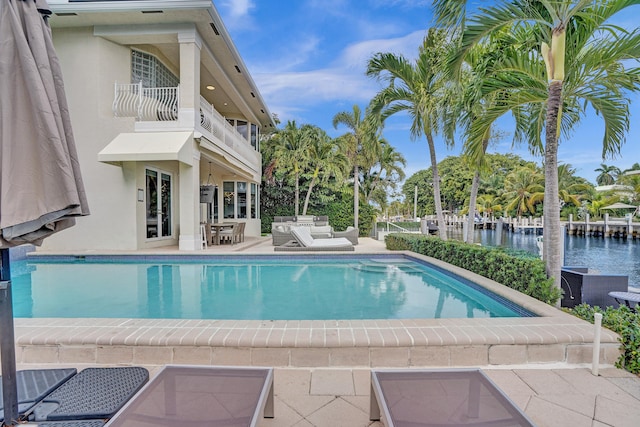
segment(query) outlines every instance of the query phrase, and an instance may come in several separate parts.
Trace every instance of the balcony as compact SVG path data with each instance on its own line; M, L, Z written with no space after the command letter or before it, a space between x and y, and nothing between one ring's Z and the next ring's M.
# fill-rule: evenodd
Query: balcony
M113 110L115 117L135 117L137 121L177 121L178 117L179 101L179 87L153 88L144 88L141 83L137 84L123 84L115 83L115 93L113 105Z
M155 122L163 124L162 128L166 129L170 122L174 122L176 127L180 126L178 122L180 106L179 101L179 87L167 88L144 88L141 83L137 84L125 84L115 83L114 98L112 109L115 117L134 117L137 122L144 122L148 124ZM195 125L195 129L203 134L205 138L219 146L223 150L232 154L236 154L252 163L261 164L259 155L245 138L231 125L227 121L207 100L200 95L200 121Z

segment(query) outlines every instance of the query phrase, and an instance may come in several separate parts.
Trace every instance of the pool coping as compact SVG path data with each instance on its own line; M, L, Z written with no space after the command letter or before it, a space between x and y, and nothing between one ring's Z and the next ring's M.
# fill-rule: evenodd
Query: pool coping
M587 363L592 360L594 325L489 279L439 260L407 251L394 251L395 256L408 256L434 265L472 281L538 315L538 317L459 319L326 320L262 321L246 320L101 319L89 318L65 319L59 318L15 319L16 352L18 362L25 363L156 364L180 363L299 367L342 366L383 367L492 365L536 363ZM600 358L602 364L613 364L620 354L617 334L602 328ZM316 256L336 256L332 254L312 253ZM369 252L389 256L390 252Z

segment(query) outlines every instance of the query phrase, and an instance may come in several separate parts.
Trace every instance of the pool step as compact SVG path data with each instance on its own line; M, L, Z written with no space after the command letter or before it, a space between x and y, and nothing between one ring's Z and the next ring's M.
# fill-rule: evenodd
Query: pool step
M421 273L423 271L413 265L412 266L410 261L398 260L371 260L367 261L361 261L357 264L352 264L351 267L358 270L368 272L383 272L391 270L398 270L404 272L412 272Z

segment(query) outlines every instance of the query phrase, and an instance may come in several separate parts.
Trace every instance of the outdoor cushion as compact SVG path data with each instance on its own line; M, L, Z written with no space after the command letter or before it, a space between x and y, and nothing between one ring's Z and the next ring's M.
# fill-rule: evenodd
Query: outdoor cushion
M296 241L302 246L307 248L330 247L353 247L352 243L347 238L324 238L314 239L311 235L310 231L308 227L292 227L291 232Z

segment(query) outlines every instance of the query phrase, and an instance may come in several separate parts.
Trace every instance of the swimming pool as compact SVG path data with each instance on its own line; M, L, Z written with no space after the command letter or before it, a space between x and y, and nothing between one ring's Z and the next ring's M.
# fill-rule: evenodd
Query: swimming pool
M467 280L414 258L395 256L341 256L174 256L72 256L38 257L14 263L12 270L14 313L16 317L36 318L63 317L202 319L278 320L379 319L517 317L532 316L530 312L503 298Z

